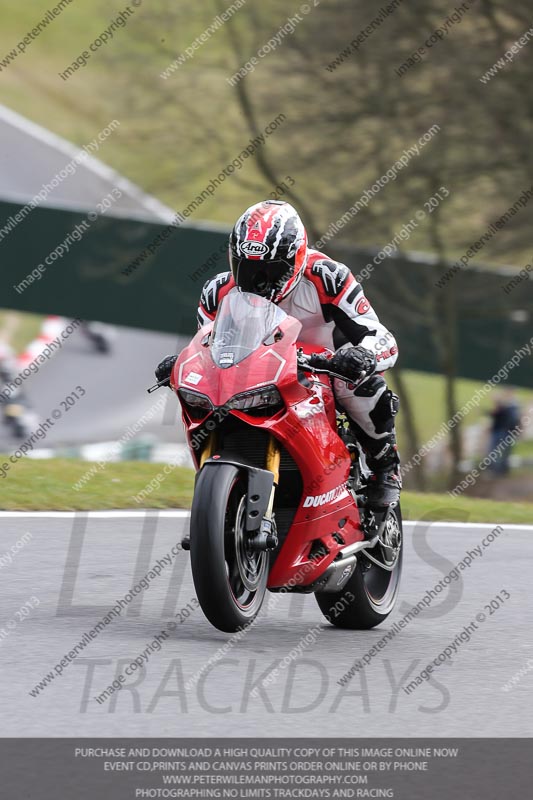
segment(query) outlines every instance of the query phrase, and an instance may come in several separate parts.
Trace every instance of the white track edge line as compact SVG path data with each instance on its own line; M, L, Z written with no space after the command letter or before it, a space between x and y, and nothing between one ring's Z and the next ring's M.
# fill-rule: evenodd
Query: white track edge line
M147 509L130 511L126 510L92 511L68 511L64 512L56 511L0 511L0 519L4 518L21 519L25 518L66 519L82 515L95 519L130 519L143 518L148 514L157 515L161 518L172 518L185 519L190 516L190 512L185 509L165 510ZM506 523L480 523L456 522L415 520L404 520L404 524L411 527L419 524L429 525L433 528L457 528L486 529L493 528L500 524L505 527L517 530L533 531L533 525Z

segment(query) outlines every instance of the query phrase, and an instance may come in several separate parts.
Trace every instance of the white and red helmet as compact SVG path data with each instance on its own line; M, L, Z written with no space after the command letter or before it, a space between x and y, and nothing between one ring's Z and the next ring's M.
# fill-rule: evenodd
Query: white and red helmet
M301 219L293 206L285 202L273 200L266 200L249 207L237 221L230 237L229 257L231 270L236 284L244 291L255 293L278 303L293 290L303 275L307 259L307 234Z

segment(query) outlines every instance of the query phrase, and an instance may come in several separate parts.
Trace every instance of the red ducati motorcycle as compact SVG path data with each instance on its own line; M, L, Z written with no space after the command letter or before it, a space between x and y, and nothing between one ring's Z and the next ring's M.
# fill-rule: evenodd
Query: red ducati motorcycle
M191 513L190 536L183 545L190 548L192 572L198 600L208 620L218 629L232 633L251 623L259 612L267 589L272 592L313 592L321 610L328 620L340 628L365 629L379 625L392 611L398 594L402 563L402 524L399 506L377 515L366 508L363 458L346 416L335 407L331 380L342 376L309 366L310 347L297 343L302 324L265 298L233 288L223 300L214 323L201 328L188 347L178 356L170 381L179 398L191 453L198 469Z

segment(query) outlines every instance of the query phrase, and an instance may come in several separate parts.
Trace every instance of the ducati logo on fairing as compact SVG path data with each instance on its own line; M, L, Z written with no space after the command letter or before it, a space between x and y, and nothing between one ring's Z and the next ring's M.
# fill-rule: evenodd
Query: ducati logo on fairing
M247 256L260 256L264 255L269 252L270 248L265 244L261 242L257 242L249 240L246 240L241 244L240 249L243 254Z
M346 485L342 484L334 489L320 495L312 496L307 496L303 504L303 507L316 507L324 505L340 499L347 495Z

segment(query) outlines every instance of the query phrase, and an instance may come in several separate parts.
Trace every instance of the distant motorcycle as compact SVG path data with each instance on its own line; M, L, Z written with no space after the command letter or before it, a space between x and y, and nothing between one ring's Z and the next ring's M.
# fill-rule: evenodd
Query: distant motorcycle
M82 323L81 328L82 332L92 344L97 352L103 354L107 354L111 352L112 348L112 341L113 337L111 328L103 323L95 322L85 322Z
M10 428L12 436L18 439L24 439L30 434L31 428L29 421L29 414L27 402L21 390L17 388L12 390L7 398L0 394L0 404L2 408L3 420L6 425ZM0 388L14 379L15 373L3 366L0 370Z
M24 439L30 434L30 430L26 420L26 409L22 405L14 403L9 403L4 406L4 420L11 430L13 436L18 439Z
M297 345L302 324L268 300L235 288L223 300L214 323L202 327L175 363L170 381L181 403L189 446L198 470L191 513L190 538L183 541L184 548L190 549L193 579L199 603L209 621L221 631L234 632L250 624L259 612L266 591L314 593L321 611L334 626L350 629L371 628L383 622L393 609L398 594L402 565L402 521L399 505L379 515L367 510L364 477L359 448L345 415L336 411L331 378L347 378L327 370L316 370L308 364L311 348Z

